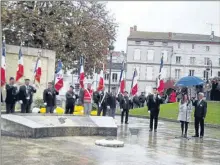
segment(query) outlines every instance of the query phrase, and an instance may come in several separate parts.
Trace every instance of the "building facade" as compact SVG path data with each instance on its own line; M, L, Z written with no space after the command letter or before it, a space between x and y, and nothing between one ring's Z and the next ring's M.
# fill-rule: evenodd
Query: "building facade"
M126 80L127 82L126 88L129 92L132 80L132 76L135 66L139 73L139 80L138 84L139 88L139 92L151 92L152 88L156 86L161 60L162 54L164 59L163 64L162 77L166 80L168 79L177 80L181 77L191 75L199 77L205 80L207 78L220 76L220 37L214 36L214 31L211 35L189 34L177 33L147 32L137 31L137 27L135 26L130 29L130 34L127 40L127 54L126 58L127 64Z

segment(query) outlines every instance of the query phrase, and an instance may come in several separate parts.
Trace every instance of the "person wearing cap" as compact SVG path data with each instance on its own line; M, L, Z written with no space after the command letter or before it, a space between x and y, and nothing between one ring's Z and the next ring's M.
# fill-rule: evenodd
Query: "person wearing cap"
M55 108L56 108L56 95L59 95L59 92L55 90L54 86L53 88L53 83L51 82L48 83L48 88L44 90L43 95L44 104L46 107L46 113L53 113Z
M158 91L156 87L154 88L153 89L153 94L149 95L147 104L148 108L148 112L150 113L150 130L148 131L152 132L153 128L153 121L154 123L154 131L157 132L158 120L159 113L160 109L160 104L164 103L163 102L163 101L159 94L158 95Z
M30 113L31 106L33 101L33 94L36 93L36 88L34 86L30 85L30 79L25 79L25 85L22 85L19 89L18 98L21 105L21 113Z
M7 114L12 113L16 112L15 111L15 106L17 99L18 89L15 83L15 80L12 76L9 80L9 82L10 83L6 84L6 97L5 101L6 105L6 112Z
M71 85L69 89L66 93L66 101L65 114L73 114L74 112L75 103L78 98L78 94L77 96L74 92L74 87Z
M192 137L199 137L199 124L200 126L200 138L203 138L204 134L204 120L206 116L207 110L207 103L204 99L204 95L201 91L198 95L198 100L193 100L193 106L195 106L194 118L195 120L194 125L195 123L195 135Z
M124 93L123 99L121 101L121 108L122 106L121 113L121 124L123 124L124 118L124 113L125 115L125 124L128 124L128 120L130 105L130 101L128 96L128 92L126 90Z

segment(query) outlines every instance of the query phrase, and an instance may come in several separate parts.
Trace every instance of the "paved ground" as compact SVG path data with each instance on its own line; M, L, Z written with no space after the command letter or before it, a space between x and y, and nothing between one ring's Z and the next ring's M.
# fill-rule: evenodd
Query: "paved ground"
M4 165L145 165L149 164L154 165L178 165L191 164L193 165L200 164L220 165L220 133L219 129L205 128L205 139L194 139L186 140L188 139L174 138L180 134L180 124L168 122L160 122L158 132L156 133L149 133L148 130L149 119L143 119L131 118L128 126L122 125L124 126L119 125L118 134L118 139L125 141L125 146L122 148L107 148L94 145L95 140L104 138L102 137L62 137L38 139L25 139L3 136L2 139L2 155L1 164ZM189 135L194 135L192 124L189 131ZM138 136L134 135L131 135L131 132L136 134L135 131L139 131Z

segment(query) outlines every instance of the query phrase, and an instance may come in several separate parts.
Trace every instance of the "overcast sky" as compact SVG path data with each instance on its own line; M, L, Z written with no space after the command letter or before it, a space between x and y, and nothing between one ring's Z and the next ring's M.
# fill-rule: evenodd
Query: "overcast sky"
M131 1L123 1L119 2L115 1L110 1L112 2L108 2L107 7L115 17L119 25L118 32L117 40L115 44L115 50L119 51L123 50L126 51L126 41L129 34L129 28L134 25L137 25L137 29L141 31L173 32L187 33L206 34L210 34L211 28L207 23L219 24L212 27L216 35L220 36L220 1L215 1L211 2L207 1L189 2L190 1L180 2L171 2L167 1L163 2L157 1L159 2L141 1L137 2Z

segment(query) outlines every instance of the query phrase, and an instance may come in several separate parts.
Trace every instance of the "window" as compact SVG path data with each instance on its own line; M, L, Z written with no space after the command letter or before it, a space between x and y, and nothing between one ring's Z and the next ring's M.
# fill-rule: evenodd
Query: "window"
M147 80L152 80L153 78L153 67L147 67L147 78L146 76Z
M175 69L175 79L179 79L180 77L180 69Z
M163 68L161 72L161 78L167 78L167 68Z
M168 42L162 42L163 47L164 46L168 46Z
M206 70L204 70L203 75L204 80L207 79L208 73Z
M164 50L163 52L162 50L163 60L165 62L169 61L168 60L168 51Z
M113 73L112 76L112 82L117 82L117 73Z
M154 45L154 41L149 41L149 45Z
M134 60L140 60L141 56L141 53L140 49L135 49L134 52Z
M141 41L135 41L135 44L141 44Z
M218 71L218 77L220 77L220 71Z
M196 58L194 57L190 57L190 64L192 65L196 64L195 63Z
M194 49L195 45L196 44L192 44L192 49Z
M181 43L178 43L178 49L182 48L181 47Z
M204 60L204 65L209 65L209 63L210 59L207 57L205 57Z
M109 78L109 74L105 74L104 77L105 80L108 80Z
M147 60L149 61L153 61L154 59L154 50L147 50Z
M176 64L180 64L181 62L181 57L180 56L176 56Z
M195 71L193 70L189 70L189 76L194 76Z
M206 46L206 51L209 51L210 49L210 47L208 46Z

